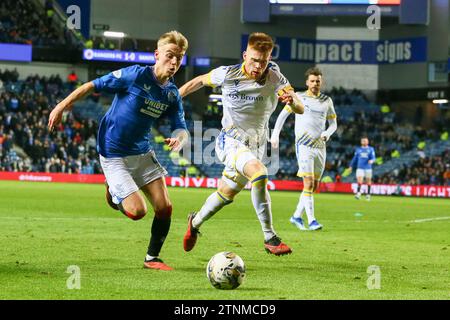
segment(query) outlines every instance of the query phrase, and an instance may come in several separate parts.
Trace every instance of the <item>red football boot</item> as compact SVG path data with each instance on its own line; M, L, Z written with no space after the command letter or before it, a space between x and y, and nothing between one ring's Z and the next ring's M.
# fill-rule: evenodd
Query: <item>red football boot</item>
M278 236L274 236L269 240L264 242L264 246L267 253L273 254L277 256L284 255L292 253L292 250L285 244L284 244Z
M196 214L195 212L189 214L188 219L188 226L187 230L183 239L183 246L185 251L191 251L194 247L196 243L199 232L200 231L192 226L192 221Z
M169 271L173 270L173 268L164 263L161 259L157 258L152 258L154 259L144 261L144 268L149 269L161 270L165 271Z

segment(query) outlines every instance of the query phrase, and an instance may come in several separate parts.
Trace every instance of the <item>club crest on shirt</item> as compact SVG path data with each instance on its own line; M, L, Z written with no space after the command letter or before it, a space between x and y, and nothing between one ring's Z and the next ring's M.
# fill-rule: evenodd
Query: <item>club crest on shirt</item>
M117 78L121 78L122 72L122 70L120 69L118 70L116 70L111 73Z
M176 93L173 92L175 91L169 91L167 95L168 101L170 103L175 103L176 101Z

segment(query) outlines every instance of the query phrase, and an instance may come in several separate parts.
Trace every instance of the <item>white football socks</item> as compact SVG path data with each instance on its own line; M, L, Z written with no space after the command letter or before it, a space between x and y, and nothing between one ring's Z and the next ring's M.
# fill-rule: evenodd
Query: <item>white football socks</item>
M302 192L303 200L304 201L302 201L305 208L306 214L308 219L308 223L310 223L315 220L314 211L314 204L313 193L314 192L305 190Z
M231 203L233 201L226 198L221 194L217 191L209 196L200 210L195 216L192 222L192 226L197 229L207 220L226 205Z
M293 215L296 218L302 218L303 214L305 211L305 207L303 201L304 195L303 197L303 192L302 192L299 198L299 201L296 210Z
M271 201L270 196L267 190L267 183L268 179L266 174L257 173L251 178L252 183L251 196L254 207L258 218L261 224L262 230L266 241L272 238L276 234L273 228L272 222Z

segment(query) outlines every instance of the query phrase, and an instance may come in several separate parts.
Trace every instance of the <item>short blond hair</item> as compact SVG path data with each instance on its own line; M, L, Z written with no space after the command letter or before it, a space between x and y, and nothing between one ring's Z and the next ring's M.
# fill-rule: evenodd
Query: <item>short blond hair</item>
M188 41L184 35L177 31L174 30L169 32L162 34L158 40L157 45L158 48L168 44L173 44L177 45L184 53L188 48Z
M274 43L272 38L268 35L264 33L260 32L256 32L249 35L247 47L248 45L248 47L256 50L262 52L268 52L274 49Z

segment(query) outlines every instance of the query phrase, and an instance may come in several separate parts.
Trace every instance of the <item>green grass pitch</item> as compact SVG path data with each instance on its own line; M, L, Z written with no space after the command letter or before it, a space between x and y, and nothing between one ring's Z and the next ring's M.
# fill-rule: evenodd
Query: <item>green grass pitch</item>
M174 208L171 230L160 256L176 270L169 272L142 269L148 242L153 212L140 221L129 220L106 205L103 185L14 182L1 181L0 186L0 299L226 299L450 299L450 201L442 199L401 198L374 196L371 202L355 200L351 195L315 194L316 217L324 226L324 230L316 232L301 232L287 221L296 205L299 192L271 192L274 227L285 242L293 248L293 254L281 257L269 255L264 251L261 228L252 208L249 191L242 192L235 201L202 226L202 235L193 251L186 253L182 247L188 212L199 208L212 190L169 188ZM219 251L234 251L243 258L247 269L245 282L237 290L225 291L214 289L206 278L205 267L210 257ZM68 289L68 267L74 265L80 269L80 289ZM370 265L379 267L380 276L379 289L367 289L374 275L367 271Z

